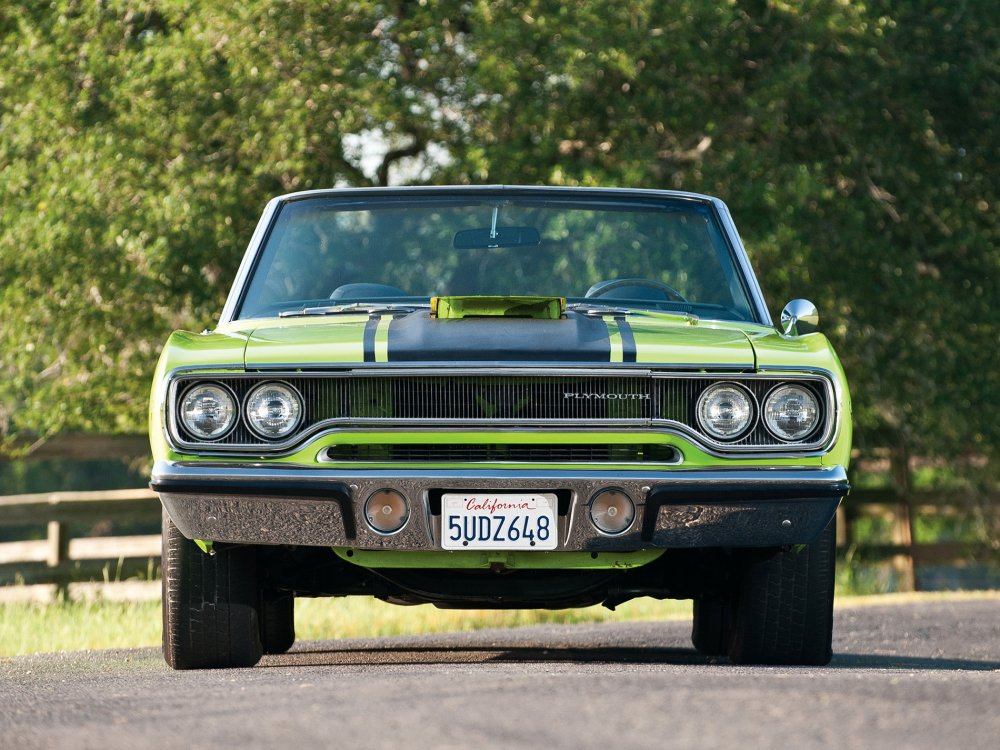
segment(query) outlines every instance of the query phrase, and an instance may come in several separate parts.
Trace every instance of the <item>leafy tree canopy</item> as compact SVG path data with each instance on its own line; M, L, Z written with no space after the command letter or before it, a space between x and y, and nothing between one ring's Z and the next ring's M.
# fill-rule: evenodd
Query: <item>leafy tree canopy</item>
M852 380L860 447L891 446L926 456L992 455L999 443L998 196L996 166L1000 160L1000 7L990 0L889 2L646 0L468 0L464 2L309 2L305 0L247 0L241 3L57 0L0 7L0 434L45 436L64 430L141 431L150 375L159 347L170 329L211 327L262 206L273 195L298 189L397 182L610 185L677 188L717 194L732 208L772 304L802 295L815 300Z

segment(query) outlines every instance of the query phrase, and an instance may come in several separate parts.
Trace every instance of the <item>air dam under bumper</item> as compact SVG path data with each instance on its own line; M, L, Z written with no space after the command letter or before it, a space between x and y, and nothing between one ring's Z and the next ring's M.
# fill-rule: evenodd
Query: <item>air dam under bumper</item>
M177 528L188 538L234 543L348 547L373 550L440 550L441 516L433 514L434 498L444 491L518 492L528 490L554 492L568 499L559 518L559 551L629 551L646 548L753 547L810 543L832 518L849 485L843 467L719 470L673 470L657 472L605 471L434 470L422 471L360 470L344 471L321 467L193 462L185 463L156 462L150 482ZM615 536L602 535L591 523L587 507L592 497L604 488L616 488L628 494L636 504L636 520L626 532ZM409 499L412 514L401 532L384 536L370 529L363 517L363 504L371 493L383 488L394 488Z

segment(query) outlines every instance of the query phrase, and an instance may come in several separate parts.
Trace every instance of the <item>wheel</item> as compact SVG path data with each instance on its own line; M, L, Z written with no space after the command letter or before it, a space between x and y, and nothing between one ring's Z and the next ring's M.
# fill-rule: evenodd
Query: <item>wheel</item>
M733 624L728 653L733 663L754 664L825 665L832 658L832 638L836 537L835 522L831 521L818 540L811 544L782 550L770 558L749 562L739 571L733 609Z
M710 656L722 656L727 655L731 624L731 606L722 603L706 599L696 599L693 603L693 623L691 640L694 646L700 653Z
M261 638L264 654L281 654L287 652L295 642L294 620L294 596L286 594L271 598L264 598L261 607Z
M175 669L246 667L256 664L262 656L259 617L259 594L256 578L256 552L250 547L223 549L213 556L202 552L195 543L182 535L164 511L162 529L163 654L168 664Z

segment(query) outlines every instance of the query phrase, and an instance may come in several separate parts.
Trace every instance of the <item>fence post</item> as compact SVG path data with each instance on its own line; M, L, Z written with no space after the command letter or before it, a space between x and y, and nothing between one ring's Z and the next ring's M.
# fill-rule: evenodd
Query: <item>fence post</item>
M913 551L912 521L909 503L904 497L895 507L893 515L892 544L906 548L905 552L892 556L892 566L899 576L899 590L908 592L917 590L917 583Z
M58 568L68 558L68 546L69 542L64 525L59 520L50 520L48 524L47 538L48 546L47 565L52 569ZM57 582L55 596L57 601L63 601L68 600L69 590L68 582L60 578Z
M895 508L892 535L892 543L905 548L905 552L892 556L892 566L899 576L899 591L915 591L919 589L916 572L914 540L914 522L912 508L910 459L909 454L905 447L900 447L892 452L890 463L893 480L899 492L899 502Z
M66 559L67 541L63 525L60 521L56 520L48 521L48 526L47 539L48 545L47 566L53 568L57 567Z

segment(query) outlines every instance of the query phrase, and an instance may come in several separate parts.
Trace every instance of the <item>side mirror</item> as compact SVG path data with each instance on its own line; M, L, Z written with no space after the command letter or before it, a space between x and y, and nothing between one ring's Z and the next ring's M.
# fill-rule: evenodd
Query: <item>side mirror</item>
M804 299L795 299L786 304L781 313L780 321L782 330L785 335L795 336L816 330L819 323L819 313L814 304Z

